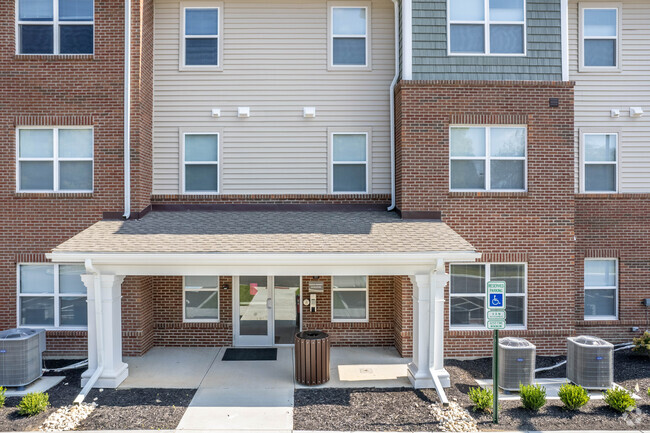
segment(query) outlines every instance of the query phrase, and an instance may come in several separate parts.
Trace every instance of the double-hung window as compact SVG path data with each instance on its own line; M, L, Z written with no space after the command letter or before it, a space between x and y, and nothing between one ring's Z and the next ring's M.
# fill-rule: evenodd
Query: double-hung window
M18 0L17 35L17 54L94 54L94 0Z
M583 136L583 192L617 192L618 177L617 174L618 170L617 163L618 156L617 148L618 134L614 133L584 133Z
M332 145L332 191L335 193L366 193L368 180L368 133L364 132L360 133L333 133L331 137Z
M526 321L526 265L519 263L502 263L497 264L450 264L450 326L453 328L486 327L487 283L491 281L506 281L506 322L508 327L525 327Z
M87 315L86 288L81 279L80 275L86 272L83 265L22 264L18 264L18 325L26 327L41 327L82 328L87 326Z
M17 130L18 141L17 188L19 192L93 192L93 129L89 127L76 127L42 128L24 127Z
M618 284L618 264L616 259L586 259L584 269L584 316L586 320L617 320Z
M450 190L455 191L526 191L526 174L526 127L471 127L451 126L450 131Z
M581 8L581 66L585 68L594 68L598 69L607 68L618 68L619 38L619 10L616 8Z
M221 8L217 7L185 7L183 10L183 29L181 51L181 66L195 68L210 68L212 69L221 67L221 18L220 16Z
M526 21L525 0L448 0L449 22L448 40L449 40L449 54L475 55L480 54L505 55L525 55L526 35Z
M219 277L215 276L184 276L183 301L183 317L185 322L219 322Z
M184 133L183 138L184 144L183 161L184 193L217 193L219 190L219 140L220 134L216 133Z
M329 62L331 67L352 68L369 67L369 6L351 6L332 6L330 9L330 58Z
M332 322L363 322L368 321L368 278L365 276L332 276Z

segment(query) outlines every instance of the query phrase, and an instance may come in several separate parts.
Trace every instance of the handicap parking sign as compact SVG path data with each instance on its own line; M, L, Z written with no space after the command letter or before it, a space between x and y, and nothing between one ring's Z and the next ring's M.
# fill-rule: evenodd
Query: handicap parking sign
M505 300L506 283L503 281L489 281L487 286L488 292L488 308L491 310L501 310L505 309Z
M492 308L501 308L503 305L503 294L499 293L492 293L491 295L490 293L489 307Z

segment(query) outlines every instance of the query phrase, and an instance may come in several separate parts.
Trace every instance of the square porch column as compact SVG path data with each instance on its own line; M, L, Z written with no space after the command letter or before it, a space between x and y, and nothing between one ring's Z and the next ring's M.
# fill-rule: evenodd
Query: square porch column
M128 365L122 361L121 293L121 286L125 276L107 275L83 274L81 278L87 288L88 318L88 368L82 375L82 387L86 385L99 366L103 366L101 373L93 388L115 388L128 377ZM98 319L97 308L99 303L101 309Z

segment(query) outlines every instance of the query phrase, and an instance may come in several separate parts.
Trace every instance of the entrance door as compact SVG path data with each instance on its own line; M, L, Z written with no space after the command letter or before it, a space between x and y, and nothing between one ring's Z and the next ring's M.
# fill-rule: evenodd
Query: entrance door
M271 346L275 344L293 344L293 337L300 329L300 286L301 278L294 276L240 276L234 278L233 290L234 316L234 345L239 346Z

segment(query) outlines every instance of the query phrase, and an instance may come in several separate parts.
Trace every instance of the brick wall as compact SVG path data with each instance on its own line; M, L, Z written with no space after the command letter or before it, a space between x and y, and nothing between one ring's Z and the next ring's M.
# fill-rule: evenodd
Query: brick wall
M564 338L575 333L574 258L574 216L573 89L571 83L519 82L402 82L396 92L401 105L398 110L397 159L397 206L403 213L411 211L440 211L445 222L483 253L483 261L492 262L522 261L528 263L528 330L513 332L539 344L542 354L559 353L565 344ZM449 126L454 124L469 125L501 125L523 124L527 126L528 140L528 191L521 193L449 193ZM488 355L491 350L491 333L484 331L452 331L446 330L446 356L467 356ZM559 108L549 108L549 98L559 98ZM444 320L449 323L448 301Z
M413 287L409 278L405 276L395 276L393 279L393 298L394 314L393 318L395 346L399 353L404 357L411 357L413 352Z
M148 276L127 276L122 285L122 336L123 354L127 356L139 356L147 352L154 344L154 295L153 278Z

